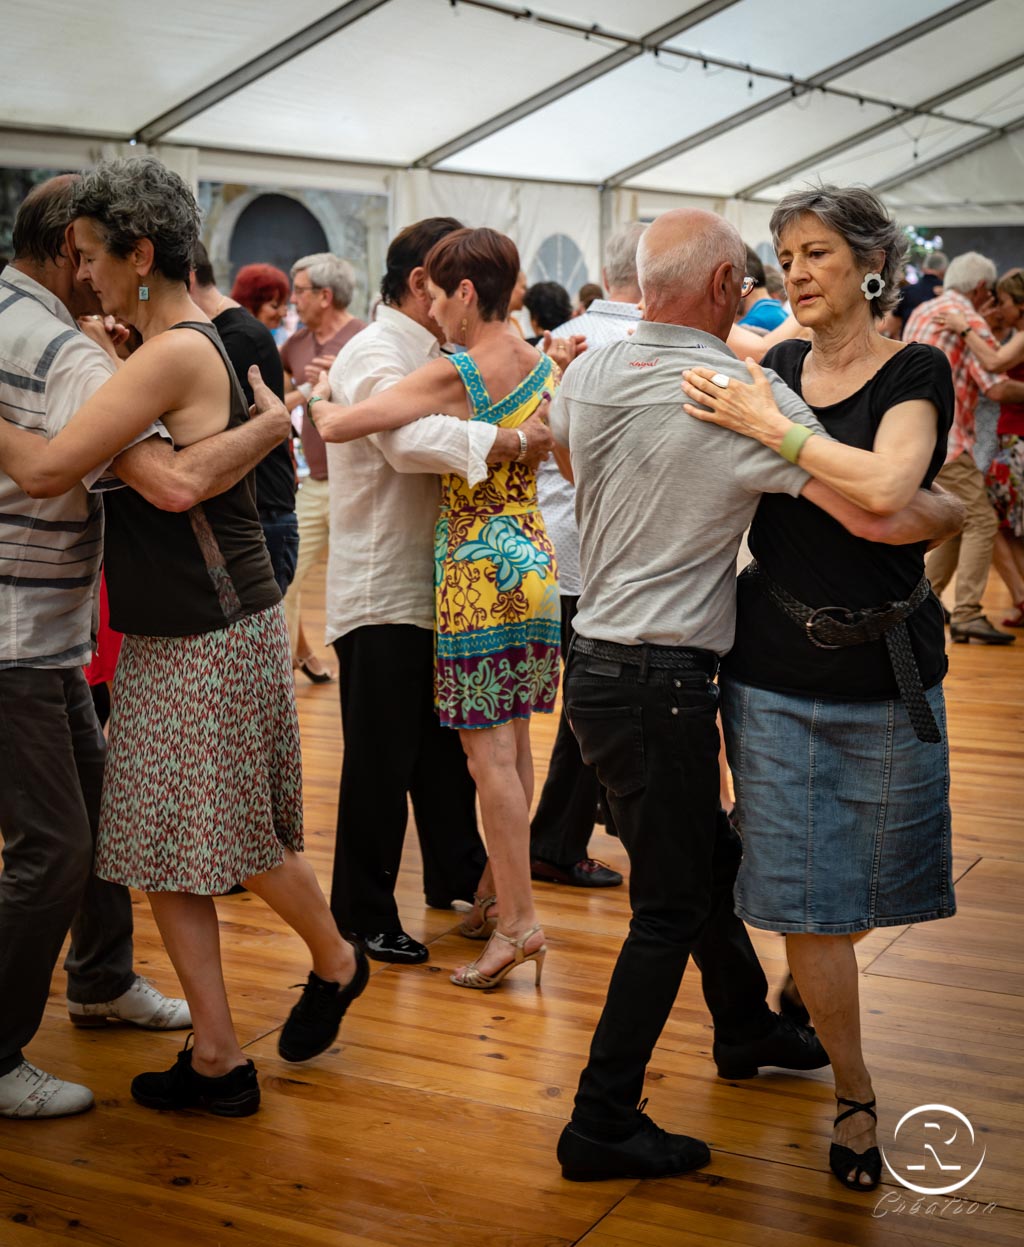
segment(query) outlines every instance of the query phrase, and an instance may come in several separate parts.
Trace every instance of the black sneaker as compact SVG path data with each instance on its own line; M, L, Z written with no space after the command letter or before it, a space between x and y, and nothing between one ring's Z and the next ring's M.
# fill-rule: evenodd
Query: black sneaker
M192 1068L192 1051L189 1045L193 1035L189 1035L184 1049L179 1053L175 1065L168 1071L139 1074L131 1082L131 1095L136 1102L145 1107L162 1110L201 1107L216 1115L227 1117L244 1117L255 1113L260 1105L260 1093L255 1065L251 1059L222 1076L209 1077L198 1074Z
M592 1138L571 1122L565 1126L558 1142L557 1155L564 1178L573 1181L595 1181L622 1178L658 1178L680 1174L706 1165L710 1160L710 1150L703 1141L683 1135L670 1134L659 1127L642 1112L646 1099L638 1109L639 1126L636 1132L624 1140L612 1141Z
M366 956L358 946L353 945L356 959L355 973L349 984L342 988L338 983L324 980L311 971L301 997L292 1010L282 1029L278 1046L279 1055L287 1061L295 1062L307 1060L325 1051L336 1039L342 1019L348 1007L365 989L369 976L369 968Z
M808 1070L821 1068L830 1064L829 1058L812 1027L799 1024L788 1017L773 1015L775 1019L774 1027L763 1037L737 1044L727 1044L716 1040L713 1045L713 1057L720 1077L731 1080L747 1079L757 1076L760 1066L772 1066L796 1070Z
M426 946L416 941L402 930L372 934L361 934L356 936L368 956L377 961L402 964L419 964L429 959L429 951Z

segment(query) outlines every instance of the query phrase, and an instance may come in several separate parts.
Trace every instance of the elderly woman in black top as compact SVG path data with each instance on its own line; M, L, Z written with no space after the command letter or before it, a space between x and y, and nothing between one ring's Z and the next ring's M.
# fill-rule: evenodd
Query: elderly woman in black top
M366 959L340 937L312 869L302 857L301 767L287 629L258 517L251 474L184 514L158 510L129 487L107 493L106 568L113 626L126 634L117 674L96 861L97 875L145 890L190 1006L196 1040L167 1072L140 1074L131 1085L135 1100L154 1109L202 1106L222 1116L246 1116L260 1105L256 1071L236 1039L223 981L214 897L240 882L271 905L308 944L314 971L280 1038L284 1058L303 1060L333 1043L342 1014L367 981ZM0 442L0 465L35 496L61 493L160 419L177 446L192 444L246 419L248 407L212 322L188 297L189 274L199 226L198 207L184 182L153 158L109 162L83 178L74 195L72 228L80 275L99 296L104 312L136 327L144 343L50 443L5 425Z
M745 852L736 887L737 911L752 926L785 933L793 976L832 1062L839 1105L829 1165L851 1189L872 1189L880 1179L881 1159L875 1143L875 1101L861 1046L855 935L877 926L903 925L953 914L946 730L941 682L946 669L942 611L923 574L924 543L892 546L849 534L837 521L803 499L768 495L760 503L748 541L756 561L739 579L736 643L722 668L723 718ZM851 502L883 516L897 512L941 467L954 403L950 369L941 351L880 337L876 323L898 298L897 282L904 249L903 234L870 191L825 186L785 197L770 223L793 312L812 337L774 347L763 361L806 401L834 441L808 434L779 413L761 370L749 360L754 385L721 384L706 369L687 374L683 387L694 403L686 411L751 436L805 467Z

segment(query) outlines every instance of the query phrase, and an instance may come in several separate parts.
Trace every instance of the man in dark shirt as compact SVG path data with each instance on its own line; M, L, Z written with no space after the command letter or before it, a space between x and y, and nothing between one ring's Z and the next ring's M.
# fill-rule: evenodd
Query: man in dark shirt
M916 284L906 286L900 302L891 314L901 321L901 336L905 336L905 327L912 313L920 306L936 297L941 292L948 261L946 255L940 251L933 251L923 263L921 275Z
M220 336L248 402L252 405L253 395L248 380L248 370L254 364L258 365L265 383L278 398L284 399L284 373L277 347L269 330L236 301L225 295L216 286L212 267L205 247L200 242L194 255L190 291L192 299L211 319ZM295 574L299 540L295 509L296 474L289 439L273 448L255 468L257 506L275 577L282 594L286 592Z

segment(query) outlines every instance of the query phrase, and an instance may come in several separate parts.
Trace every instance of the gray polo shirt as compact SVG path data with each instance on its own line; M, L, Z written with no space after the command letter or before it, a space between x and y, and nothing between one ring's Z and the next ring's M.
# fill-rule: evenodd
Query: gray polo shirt
M582 355L567 371L551 409L551 423L556 439L571 449L576 485L576 515L580 529L583 590L573 628L582 636L629 645L644 643L702 648L724 656L733 644L735 625L735 566L738 546L763 492L801 493L809 475L755 441L689 416L683 409L680 375L686 368L707 367L747 382L749 371L718 338L698 330L664 323L641 322L631 338ZM825 434L805 404L769 371L776 402L786 416Z

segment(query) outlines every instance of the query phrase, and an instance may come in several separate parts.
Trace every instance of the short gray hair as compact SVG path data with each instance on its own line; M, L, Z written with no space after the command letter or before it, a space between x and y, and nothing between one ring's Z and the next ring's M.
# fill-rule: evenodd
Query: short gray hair
M885 285L881 294L869 302L873 315L879 318L896 306L901 298L900 279L908 248L906 234L875 194L865 187L839 187L832 185L822 185L789 193L777 205L769 221L774 247L778 253L781 233L806 213L813 214L845 240L859 265L880 273ZM881 266L875 270L877 252L884 254Z
M925 256L922 267L923 269L939 275L943 274L947 268L949 262L947 256L941 251L935 250Z
M996 280L997 272L994 262L981 254L971 251L955 257L949 264L944 276L943 288L947 290L951 289L967 295L976 288L979 283L993 284Z
M656 292L668 297L677 297L686 292L701 293L720 264L728 261L741 277L745 273L746 247L738 231L723 218L709 214L714 219L698 233L693 234L684 246L652 253L645 235L640 241L637 251L639 283L645 302L649 302Z
M334 306L341 310L346 309L351 302L355 290L356 276L353 266L347 261L331 253L318 253L298 259L292 266L290 272L293 281L298 272L308 272L313 287L331 289Z
M193 194L183 179L152 156L105 161L85 175L74 190L71 205L72 218L86 217L95 223L108 251L118 257L127 256L139 239L148 238L154 247L153 269L167 278L189 283L193 253L200 236L200 212Z
M621 287L634 285L638 282L637 263L637 253L639 242L647 227L642 222L634 221L620 228L609 237L605 245L604 268L607 282L610 287Z
M65 241L66 231L71 219L71 203L75 187L80 180L78 174L63 174L48 180L32 189L18 208L12 231L12 245L15 260L26 260L36 264L56 263L66 254Z

